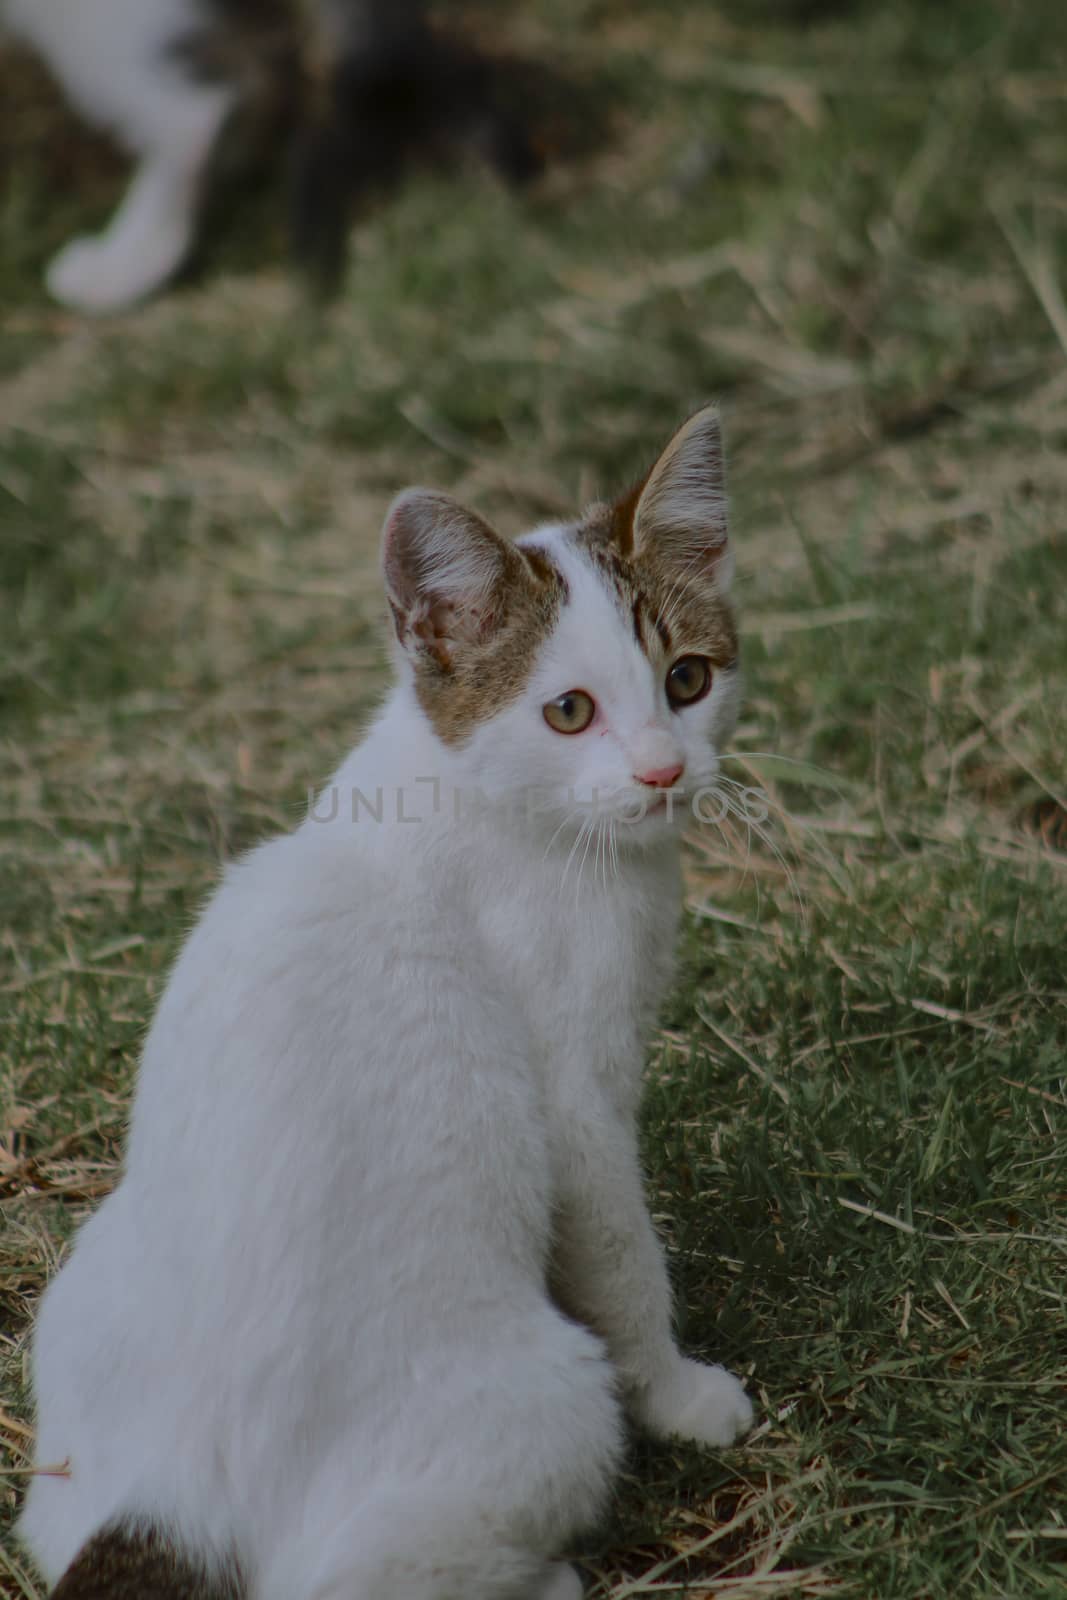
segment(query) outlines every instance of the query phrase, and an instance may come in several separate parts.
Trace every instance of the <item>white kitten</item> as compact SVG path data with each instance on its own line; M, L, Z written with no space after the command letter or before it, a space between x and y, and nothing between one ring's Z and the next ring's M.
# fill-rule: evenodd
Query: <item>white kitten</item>
M722 1447L750 1425L752 1407L734 1376L681 1356L672 1338L668 1274L643 1199L635 1133L643 1051L670 969L679 909L678 798L711 781L737 706L736 638L726 595L727 561L718 422L705 410L686 423L637 492L573 525L538 529L511 546L447 497L413 490L396 501L385 524L383 566L397 633L398 682L376 722L294 835L268 843L232 867L179 958L144 1048L123 1182L89 1222L42 1304L33 1352L41 1462L70 1461L70 1476L34 1479L19 1532L65 1599L242 1595L249 1600L566 1600L581 1593L577 1576L555 1558L605 1504L621 1452L620 1400L648 1428Z

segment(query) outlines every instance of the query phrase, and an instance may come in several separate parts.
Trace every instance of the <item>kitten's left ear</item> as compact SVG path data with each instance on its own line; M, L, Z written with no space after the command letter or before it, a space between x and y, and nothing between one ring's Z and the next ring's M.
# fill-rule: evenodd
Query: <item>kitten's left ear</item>
M724 464L721 427L716 409L708 406L694 414L675 434L645 480L633 511L632 532L634 554L652 557L695 574L713 575L719 589L728 588L733 568L728 544Z

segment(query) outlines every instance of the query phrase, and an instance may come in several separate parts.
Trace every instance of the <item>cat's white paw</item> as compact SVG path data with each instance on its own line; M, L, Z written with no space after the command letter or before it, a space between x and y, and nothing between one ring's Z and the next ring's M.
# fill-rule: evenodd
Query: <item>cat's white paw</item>
M540 1586L536 1591L534 1600L582 1600L583 1586L580 1577L574 1568L565 1563L553 1563Z
M45 281L49 294L57 301L75 310L96 314L119 311L145 298L161 287L179 266L184 254L184 241L157 239L141 252L135 252L126 240L120 245L112 236L105 234L98 237L87 236L74 239L58 252L47 268Z
M652 1431L661 1436L676 1436L714 1447L728 1446L750 1429L754 1414L752 1404L738 1379L724 1368L679 1357L668 1375L649 1387L637 1398L635 1408L640 1419Z

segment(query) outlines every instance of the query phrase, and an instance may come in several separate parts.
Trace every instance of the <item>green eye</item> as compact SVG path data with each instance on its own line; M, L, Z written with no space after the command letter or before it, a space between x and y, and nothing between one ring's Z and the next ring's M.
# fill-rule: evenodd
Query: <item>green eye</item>
M697 702L708 693L712 682L712 672L710 664L706 658L695 655L680 657L668 671L666 679L666 694L669 702L674 709Z
M572 689L543 706L543 715L548 725L561 734L577 734L587 729L593 719L596 709L593 699L584 690Z

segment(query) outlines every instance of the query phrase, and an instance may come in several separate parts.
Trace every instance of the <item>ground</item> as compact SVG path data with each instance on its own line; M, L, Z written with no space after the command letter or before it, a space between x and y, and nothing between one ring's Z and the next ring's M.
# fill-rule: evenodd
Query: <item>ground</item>
M44 260L74 231L100 222L120 191L124 164L78 128L24 58L5 58L0 207L0 580L4 588L0 659L0 1185L6 1222L0 1241L0 1511L7 1524L26 1478L31 1437L25 1354L32 1304L82 1215L114 1183L139 1041L176 946L224 859L291 822L351 741L386 678L376 544L383 507L410 481L447 487L510 532L628 483L692 406L717 397L728 432L747 696L728 776L749 789L748 816L693 833L681 976L650 1056L644 1142L654 1209L672 1253L684 1343L743 1372L761 1412L753 1438L721 1456L636 1441L611 1520L575 1551L594 1597L863 1595L878 1600L1067 1595L1067 1336L1067 761L1067 305L1067 51L1058 0L716 5L676 0L527 0L506 25L515 46L567 60L596 109L602 141L519 195L478 171L417 177L359 218L341 299L326 311L305 300L285 263L278 184L241 199L193 280L144 310L94 325L49 306L38 284ZM0 1591L41 1594L24 1554L0 1550Z

